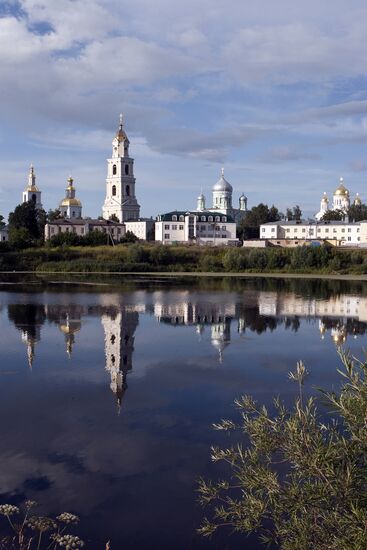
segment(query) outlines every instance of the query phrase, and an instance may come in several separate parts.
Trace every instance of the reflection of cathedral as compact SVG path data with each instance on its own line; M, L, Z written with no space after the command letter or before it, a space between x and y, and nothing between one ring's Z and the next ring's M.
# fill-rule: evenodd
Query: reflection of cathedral
M132 370L132 359L134 348L134 336L139 320L139 314L135 311L130 311L126 308L121 308L113 314L102 314L101 321L104 329L105 341L106 370L110 372L111 380L110 387L116 397L118 407L120 408L123 395L127 387L126 378L128 372Z

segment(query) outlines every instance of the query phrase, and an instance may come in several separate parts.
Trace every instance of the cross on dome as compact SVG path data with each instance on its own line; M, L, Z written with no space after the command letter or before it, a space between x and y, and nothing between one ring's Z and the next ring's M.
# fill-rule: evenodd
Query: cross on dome
M120 125L121 129L123 126L123 115L121 112L119 116Z

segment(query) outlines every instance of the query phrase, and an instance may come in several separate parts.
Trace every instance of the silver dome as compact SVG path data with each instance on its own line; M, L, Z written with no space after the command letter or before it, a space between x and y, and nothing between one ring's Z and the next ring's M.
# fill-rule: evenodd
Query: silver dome
M222 169L221 177L216 183L213 187L213 191L221 191L232 192L233 189L231 185L224 177L224 170Z

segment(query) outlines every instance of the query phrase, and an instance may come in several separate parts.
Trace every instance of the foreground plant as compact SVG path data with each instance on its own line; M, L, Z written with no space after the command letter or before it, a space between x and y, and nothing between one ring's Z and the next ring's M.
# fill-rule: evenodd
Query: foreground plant
M37 503L33 501L26 501L23 509L17 506L6 504L0 505L0 514L7 522L4 526L10 534L3 536L0 533L0 550L14 550L38 550L43 549L54 550L61 548L68 550L84 547L84 543L79 537L65 532L70 525L76 525L79 521L79 517L73 514L65 512L54 519L49 517L33 515L32 512Z
M245 534L256 533L264 544L274 544L285 550L361 550L367 548L367 364L340 350L343 369L339 371L345 381L338 393L319 390L329 408L329 419L325 422L317 409L315 398L303 399L303 386L307 372L302 362L298 363L295 373L290 373L290 378L299 384L299 395L292 409L287 409L278 398L274 400L275 412L271 414L264 406L260 406L248 395L236 401L242 420L237 424L229 420L223 420L213 428L230 432L237 429L243 434L245 442L223 449L212 447L212 461L228 463L229 467L229 478L215 482L200 480L199 490L201 503L210 507L210 519L205 518L199 532L206 536L212 535L220 526L229 526L234 530Z

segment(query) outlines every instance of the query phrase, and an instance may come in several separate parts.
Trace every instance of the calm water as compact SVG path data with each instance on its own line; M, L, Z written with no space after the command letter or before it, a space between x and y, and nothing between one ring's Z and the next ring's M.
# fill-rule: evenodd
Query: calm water
M197 284L191 280L177 285L141 279L137 283L93 285L42 284L0 285L0 462L0 501L18 503L29 497L42 503L40 511L53 514L71 510L81 516L80 534L88 543L87 548L102 548L106 540L111 539L113 549L257 548L256 541L222 533L207 542L194 534L204 513L197 503L196 484L200 476L216 477L221 474L219 467L210 463L210 444L226 444L225 435L212 431L211 424L222 418L237 416L232 401L242 393L251 393L261 402L269 403L273 395L279 394L289 403L297 390L286 378L298 359L303 359L311 373L307 387L338 385L337 345L343 344L359 355L367 343L367 290L364 285L340 282L254 280L244 282L200 280Z

